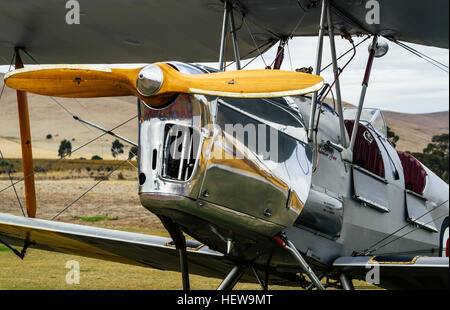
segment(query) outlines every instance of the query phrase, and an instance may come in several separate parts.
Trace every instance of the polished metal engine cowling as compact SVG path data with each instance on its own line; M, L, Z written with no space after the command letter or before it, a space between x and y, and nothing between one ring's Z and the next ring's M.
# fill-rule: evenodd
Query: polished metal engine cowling
M194 235L210 235L214 242L221 241L225 242L234 234L252 236L256 239L271 237L285 228L292 226L304 207L311 184L311 150L307 144L306 133L301 116L288 106L285 100L235 99L179 94L177 98L163 109L155 110L141 103L140 134L140 198L144 207L157 214L169 216ZM187 70L191 73L203 73L194 67L178 67L180 71Z

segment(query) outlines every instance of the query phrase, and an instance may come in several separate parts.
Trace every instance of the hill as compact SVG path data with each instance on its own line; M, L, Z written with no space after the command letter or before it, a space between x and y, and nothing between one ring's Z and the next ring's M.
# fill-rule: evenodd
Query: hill
M105 128L110 129L127 120L137 115L136 99L129 97L90 99L71 99L59 98L51 99L50 97L28 94L33 152L34 158L58 158L57 152L60 142L64 139L71 141L72 150L78 147L101 134L99 130L92 128L73 119L73 115L92 122ZM21 158L20 143L20 135L18 122L16 96L14 90L6 88L0 102L0 148L6 158ZM107 135L83 148L72 155L72 159L81 157L90 158L94 155L98 155L105 159L113 159L110 150L113 137ZM114 132L133 141L138 141L137 117ZM128 155L129 146L125 145L124 157ZM3 77L0 77L0 90L3 85ZM46 138L48 134L52 135L51 139Z
M390 111L383 111L383 116L388 127L400 137L399 141L396 144L396 148L403 151L420 152L430 143L433 136L449 132L449 111L430 113L415 114L411 113L402 113ZM344 103L344 107L356 107L353 105L348 103Z

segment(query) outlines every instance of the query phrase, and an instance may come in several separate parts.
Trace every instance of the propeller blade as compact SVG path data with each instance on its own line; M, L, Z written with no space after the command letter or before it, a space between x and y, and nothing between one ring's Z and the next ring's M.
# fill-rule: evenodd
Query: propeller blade
M220 72L205 74L192 75L180 73L165 63L156 63L163 71L165 82L158 93L169 92L189 93L225 97L248 98L262 98L301 95L317 91L323 87L323 79L319 76L305 73L279 70L247 70Z
M116 69L85 65L58 65L36 66L15 70L5 75L6 85L15 89L38 94L59 97L84 98L134 95L142 99L149 105L156 108L163 106L168 103L166 99L179 93L197 94L224 97L249 98L262 98L301 95L320 90L323 86L323 80L320 76L297 72L274 70L250 70L222 72L194 75L181 73L166 63L155 63L141 68L131 69Z
M39 66L32 66L12 71L6 74L4 78L7 86L14 89L47 96L78 98L86 98L135 95L135 89L133 81L136 77L141 68L135 69L113 69L102 67L87 65L41 65Z

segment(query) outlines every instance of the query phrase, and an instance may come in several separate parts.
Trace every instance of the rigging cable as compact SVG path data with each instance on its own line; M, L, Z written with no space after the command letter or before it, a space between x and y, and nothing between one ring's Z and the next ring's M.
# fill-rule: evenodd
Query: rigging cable
M9 179L11 183L14 190L15 195L22 213L24 217L26 216L24 211L23 206L19 197L16 189L14 185L13 184L13 180L11 176L11 170L6 164L6 167ZM5 159L1 150L0 149L0 154L2 162L7 163Z
M67 108L55 98L51 96L47 96L64 110L64 111L72 117L75 115ZM19 49L21 50L37 65L41 65L33 56L24 49ZM81 125L88 129L89 131L95 135L94 131L88 126L85 124L81 123ZM73 99L83 108L85 109L78 100L75 99L77 98L71 98Z
M339 60L350 52L353 51L353 47L351 48L337 58L336 61L338 61ZM359 43L355 45L355 49L356 48L367 40L372 36L368 35L365 39L361 40ZM333 61L326 66L320 70L320 73L325 70L333 64Z
M290 34L290 35L285 38L285 43L283 44L282 45L283 39L280 39L280 46L282 47L277 53L272 62L270 66L272 67L274 64L277 58L280 56L284 49L284 47L293 36L293 35L303 21L306 15L307 15L306 13L301 16L293 29ZM291 66L292 68L292 63Z
M114 172L116 171L126 163L130 163L134 168L137 168L131 164L128 159L126 159L118 165L104 177L102 178L95 184L80 196L72 202L65 207L64 209L54 216L51 220L53 220L65 211L92 190L99 184L110 176ZM100 138L108 133L106 132L98 136L77 148L73 151L68 154L63 156L57 160L48 164L44 169L45 169L55 164L61 160ZM25 214L21 203L14 185L22 181L26 178L36 173L36 171L34 171L30 174L24 177L18 181L14 183L8 170L8 174L10 178L11 185L1 190L0 189L0 193L12 186L13 187L21 209L24 216ZM75 115L65 107L57 100L53 97L50 97L53 101L59 105L63 110L73 117ZM120 124L109 131L110 132L118 128L132 120L137 117L137 115ZM39 64L34 57L24 50L23 50L35 63ZM2 89L0 94L0 98L3 93L5 82ZM79 101L75 99L78 104L84 108ZM4 161L3 155L0 150L0 155ZM92 130L87 126L82 124L87 128L92 132ZM11 61L10 70L13 63ZM15 52L12 60L14 60Z
M73 150L70 154L67 154L52 162L46 165L43 169L46 169L57 163L63 159L79 150L84 147L104 136L108 134L109 133L105 132L82 145ZM21 182L26 178L27 178L36 173L38 171L33 171L33 172L26 176L15 182L11 185L4 188L0 190L0 193ZM124 125L137 117L137 115L136 115L131 118L127 120L116 126L110 130L108 131L112 131Z
M391 233L387 236L383 238L377 242L370 246L365 250L361 253L358 254L361 255L365 255L373 252L379 249L371 250L371 249L385 240L393 236L398 232L407 227L411 224L409 222L398 229ZM414 219L415 220L417 220L423 217L428 214L437 209L449 201L449 199L445 200L445 201L434 207L420 216ZM424 225L428 224L430 223L427 223ZM383 247L385 246L384 244Z
M272 46L273 45L273 41L268 41L264 43L263 44L247 53L245 56L244 56L240 58L245 58L252 54L259 49L263 49L264 48L268 45ZM257 58L260 56L258 55L256 55L245 65L241 68L241 70L245 68L247 66ZM235 63L235 61L231 61L230 63L225 66L226 67L227 67Z
M291 71L294 71L292 60L290 51L289 42L288 40L287 45L288 54L290 65Z
M16 55L14 52L9 66L8 72L12 70L11 69L15 59L15 55ZM2 89L0 93L0 100L2 97L3 93L5 89L6 84L3 80L3 84Z
M71 116L72 119L76 119L74 114L60 102L54 97L50 96L47 96L58 105L67 113ZM29 53L24 49L21 49L28 57L38 65L40 65L40 63ZM82 105L80 101L76 98L70 98L72 99L87 112L91 115L85 106ZM91 133L93 133L95 138L95 133L90 127L85 124L81 122L78 122L83 126L88 129ZM137 169L129 160L128 162L133 168ZM105 126L103 125L103 127L107 127Z
M410 231L402 235L401 235L394 239L382 245L375 249L374 249L367 253L369 254L373 254L372 253L377 251L382 248L398 240L415 231L419 228L421 227L419 226L416 227ZM424 224L427 225L435 221L436 220L449 215L446 213L442 215Z
M257 50L258 50L259 56L261 56L262 59L265 67L267 67L267 64L259 48L253 35L250 30L248 25L247 24L245 19L244 18L243 22L247 29L250 35Z
M315 151L316 161L315 166L312 173L314 174L317 170L319 163L319 153L318 132L318 128L322 109L323 103L325 99L340 76L347 66L354 58L356 54L356 47L351 37L352 36L349 36L345 38L352 44L353 54L347 62L343 67L344 68L340 69L338 74L331 85L330 86L328 90L322 97L320 101L319 112L317 118L315 129L315 147L316 153ZM310 103L313 104L317 104L314 102Z
M333 109L335 113L336 110L336 103L334 94L333 90L330 91L331 93L333 104Z
M441 70L447 73L449 73L449 66L442 63L413 48L409 46L404 43L392 38L386 38L389 40L408 51L415 55L431 64Z
M100 178L100 180L92 186L76 199L72 202L70 203L62 210L49 220L51 220L52 221L64 212L87 194L92 190L98 185L105 180L109 178L109 176L123 166L128 160L124 160L113 169L105 176Z

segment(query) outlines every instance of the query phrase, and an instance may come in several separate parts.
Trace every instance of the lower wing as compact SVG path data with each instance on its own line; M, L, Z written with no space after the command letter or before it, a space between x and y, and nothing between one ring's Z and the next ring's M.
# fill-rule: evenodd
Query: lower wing
M361 256L359 257L340 257L334 261L333 266L337 269L355 279L360 279L388 289L449 289L449 257L401 256Z
M100 228L80 225L14 216L0 213L0 242L8 245L21 246L82 256L165 270L179 271L179 257L171 239L163 237L127 232ZM189 272L205 276L223 278L233 266L232 262L225 259L224 255L211 249L196 241L187 241L187 252L189 263Z

